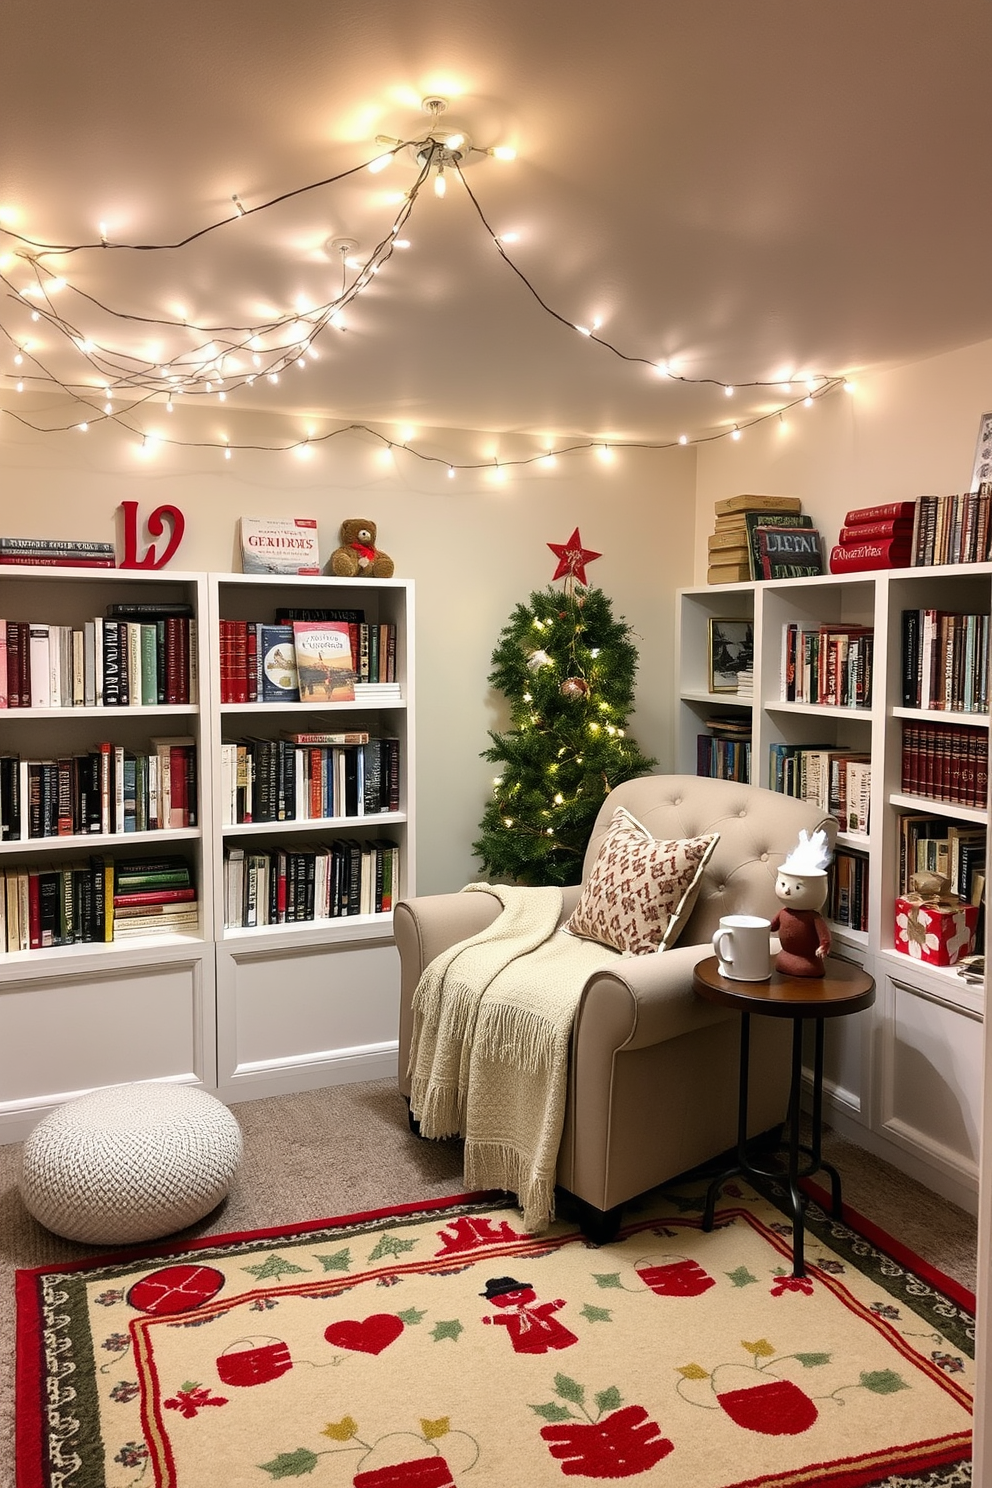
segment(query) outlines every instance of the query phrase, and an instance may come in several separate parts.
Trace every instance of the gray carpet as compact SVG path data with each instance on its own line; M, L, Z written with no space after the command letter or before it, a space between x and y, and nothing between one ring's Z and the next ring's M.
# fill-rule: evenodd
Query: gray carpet
M233 1108L245 1135L245 1156L228 1199L209 1218L184 1233L186 1237L304 1222L463 1192L459 1143L421 1142L409 1135L405 1105L392 1081L376 1081L239 1104ZM841 1171L845 1200L915 1252L973 1290L975 1278L976 1229L974 1219L884 1163L830 1133L824 1133L824 1156ZM17 1192L20 1146L0 1147L0 1358L14 1359L14 1269L79 1258L104 1251L63 1241L45 1231L24 1212ZM0 1485L13 1484L13 1369L0 1371Z

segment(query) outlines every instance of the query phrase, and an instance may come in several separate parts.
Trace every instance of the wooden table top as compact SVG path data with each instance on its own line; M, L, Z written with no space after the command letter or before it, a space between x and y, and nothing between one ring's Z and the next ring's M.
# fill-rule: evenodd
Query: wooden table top
M769 979L761 982L749 982L723 977L718 971L719 959L714 955L699 962L694 969L693 986L696 992L710 1002L744 1011L775 1016L820 1018L846 1015L868 1007L876 1000L874 979L854 964L831 957L826 958L826 971L823 978L807 978L787 976L773 970Z

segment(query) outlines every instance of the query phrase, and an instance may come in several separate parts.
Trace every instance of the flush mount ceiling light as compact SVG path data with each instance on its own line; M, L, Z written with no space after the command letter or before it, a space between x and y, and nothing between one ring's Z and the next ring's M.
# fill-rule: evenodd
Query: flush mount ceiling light
M446 191L445 170L459 171L479 157L488 155L503 159L514 159L516 152L509 146L498 146L487 149L476 148L463 124L452 119L441 119L448 111L448 101L441 96L431 95L422 100L421 109L432 122L423 138L409 141L383 134L376 135L376 144L394 147L370 163L369 170L376 173L386 168L401 150L406 149L420 168L434 174L434 188L436 196L443 197Z

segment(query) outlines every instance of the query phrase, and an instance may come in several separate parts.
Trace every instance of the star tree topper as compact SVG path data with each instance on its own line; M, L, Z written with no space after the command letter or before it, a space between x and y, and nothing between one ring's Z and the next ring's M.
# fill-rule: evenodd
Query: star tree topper
M552 580L575 577L583 586L587 584L585 565L601 556L602 554L583 548L579 531L577 526L565 544L548 543L547 546L558 556L558 564Z

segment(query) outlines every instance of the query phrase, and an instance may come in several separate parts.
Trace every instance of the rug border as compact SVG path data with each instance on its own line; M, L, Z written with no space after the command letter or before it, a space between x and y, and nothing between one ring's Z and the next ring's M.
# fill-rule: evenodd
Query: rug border
M842 1222L879 1250L904 1267L960 1307L974 1315L976 1311L976 1294L937 1267L919 1257L907 1246L842 1200ZM802 1187L820 1206L828 1220L833 1217L830 1194L813 1180L803 1180Z

